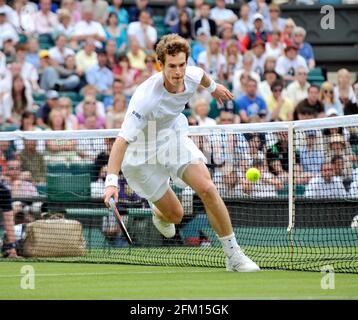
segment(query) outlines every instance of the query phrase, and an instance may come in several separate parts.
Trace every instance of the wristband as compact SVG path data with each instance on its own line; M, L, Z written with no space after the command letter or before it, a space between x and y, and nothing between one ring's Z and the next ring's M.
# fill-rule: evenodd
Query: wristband
M217 86L217 85L215 81L211 79L211 81L210 86L206 89L211 93L212 93L216 90Z
M118 176L114 174L110 174L106 176L105 183L105 188L109 187L110 186L118 187Z

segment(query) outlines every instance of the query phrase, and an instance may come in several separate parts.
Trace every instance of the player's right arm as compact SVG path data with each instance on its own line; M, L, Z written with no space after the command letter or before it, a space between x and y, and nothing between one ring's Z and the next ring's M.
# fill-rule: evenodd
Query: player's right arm
M105 205L109 208L109 200L112 196L118 203L118 173L120 172L124 156L128 146L128 142L124 138L119 136L114 143L112 147L108 163L106 182L104 196L103 195Z

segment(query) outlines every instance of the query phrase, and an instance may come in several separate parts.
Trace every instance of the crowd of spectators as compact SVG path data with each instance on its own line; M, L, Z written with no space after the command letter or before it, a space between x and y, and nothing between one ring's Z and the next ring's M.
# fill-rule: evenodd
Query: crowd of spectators
M160 70L155 54L155 45L159 39L154 10L148 0L136 0L134 5L124 8L122 0L105 1L101 0L64 0L54 3L50 0L40 0L38 4L25 0L14 0L11 6L0 0L0 123L2 130L16 129L25 131L103 129L120 128L130 99L137 86ZM308 81L308 73L317 67L312 46L306 40L306 31L292 20L283 18L280 13L280 6L274 2L270 4L263 0L253 0L242 4L237 12L227 8L225 0L216 0L214 5L198 0L190 8L186 0L176 0L166 11L163 21L168 32L178 33L191 43L192 51L188 64L200 66L216 81L224 84L233 92L235 99L220 106L207 91L200 88L185 108L190 125L204 126L222 124L272 122L311 119L354 114L358 113L358 82L351 81L351 73L343 68L337 71L337 83L325 82L317 85ZM288 165L287 136L283 133L272 134L252 134L205 137L197 142L208 157L213 176L224 195L277 196L288 184ZM300 133L297 144L295 168L296 183L306 186L306 197L357 196L357 131L353 128ZM3 180L14 196L37 197L37 187L46 183L46 166L50 163L96 162L101 153L108 151L104 140L98 140L92 145L74 140L39 141L0 141L0 158ZM246 169L253 166L259 168L263 175L257 184L249 184L243 175ZM99 196L106 170L103 165L99 170L93 185L92 195Z

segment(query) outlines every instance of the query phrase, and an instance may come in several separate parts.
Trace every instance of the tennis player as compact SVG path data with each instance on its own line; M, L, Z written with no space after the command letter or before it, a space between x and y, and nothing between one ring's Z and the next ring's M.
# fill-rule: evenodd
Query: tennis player
M187 41L176 34L171 34L163 37L157 46L156 51L158 59L162 72L153 75L139 86L131 98L122 128L111 150L105 184L104 201L107 206L111 196L118 202L118 172L122 171L129 185L134 191L147 200L153 210L153 222L158 231L168 238L175 237L175 225L180 223L184 213L182 205L169 185L170 176L176 184L183 186L189 185L201 199L205 207L211 225L217 234L226 256L226 271L248 272L259 271L259 267L241 251L234 234L228 211L213 182L206 166L206 158L187 135L188 131L188 123L186 117L181 113L185 105L196 91L199 84L207 89L219 103L233 99L231 92L221 85L214 82L201 68L187 65L187 61L190 54L190 47Z
M11 198L11 194L9 190L0 182L0 208L3 213L5 230L6 234L6 241L3 245L2 250L4 257L13 258L17 258L16 246L16 242L14 222L14 215L12 209Z

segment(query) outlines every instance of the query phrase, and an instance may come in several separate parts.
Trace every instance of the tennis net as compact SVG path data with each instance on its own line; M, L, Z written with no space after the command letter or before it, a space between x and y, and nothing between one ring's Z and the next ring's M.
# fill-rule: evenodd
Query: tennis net
M262 268L316 271L329 264L336 272L358 273L358 116L344 117L294 122L243 124L208 127L190 127L190 136L207 158L209 171L228 209L239 245ZM164 239L152 224L151 211L146 200L137 195L127 184L122 174L119 180L120 190L118 207L134 243L129 247L117 224L114 216L103 204L102 197L109 153L119 130L0 132L0 145L2 173L2 185L11 191L18 251L28 259L53 261L223 267L224 255L216 235L210 225L202 202L191 188L181 186L175 181L169 182L184 207L184 217L173 239ZM247 181L246 173L249 168L257 168L261 176L257 182ZM5 227L2 220L0 231L3 242L7 242ZM0 199L2 211L6 209L7 199L2 195Z

